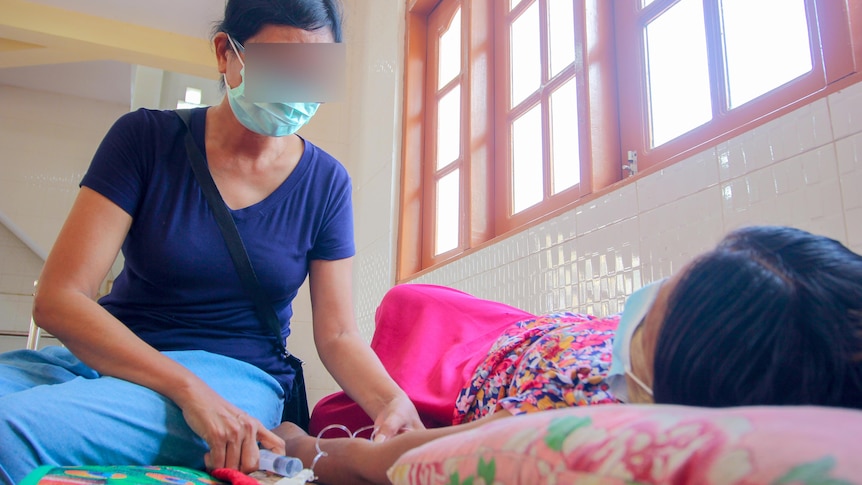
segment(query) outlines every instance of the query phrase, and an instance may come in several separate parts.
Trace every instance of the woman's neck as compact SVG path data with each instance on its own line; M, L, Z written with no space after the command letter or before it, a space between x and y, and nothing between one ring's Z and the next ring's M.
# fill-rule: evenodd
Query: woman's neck
M291 144L293 136L283 137L272 137L260 135L247 129L236 119L226 97L220 104L212 107L207 112L205 137L206 135L207 150L227 155L236 161L246 160L256 164L266 164L279 159L284 152Z

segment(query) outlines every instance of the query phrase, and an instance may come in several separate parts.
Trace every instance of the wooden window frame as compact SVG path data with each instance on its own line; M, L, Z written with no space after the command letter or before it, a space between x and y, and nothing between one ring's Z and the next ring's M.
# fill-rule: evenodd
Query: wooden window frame
M617 45L625 45L629 48L618 50L618 58L621 142L619 156L624 159L629 151L637 151L639 170L665 167L710 146L749 130L795 108L839 89L853 79L857 79L862 50L852 47L860 45L860 15L862 8L858 4L850 6L843 0L806 0L806 14L818 21L809 24L809 34L812 40L812 71L734 109L726 109L726 91L722 50L719 28L719 13L714 0L704 0L704 6L708 39L709 70L713 109L711 121L654 148L650 146L647 82L645 76L643 28L660 13L675 5L680 0L655 0L645 8L639 8L640 0L615 0L615 28Z
M587 162L588 142L580 146L580 170L582 182L557 194L551 194L550 125L550 98L553 92L567 81L574 79L578 93L586 88L583 76L584 66L577 62L558 73L554 79L548 79L549 70L545 63L549 59L548 33L546 24L540 21L540 43L541 85L538 90L520 102L519 106L510 107L510 66L505 60L511 59L509 32L512 23L510 19L522 15L528 7L538 6L540 19L547 19L546 2L522 2L510 11L500 8L495 9L494 26L506 26L497 29L495 43L499 48L496 75L496 106L505 108L500 110L495 126L497 159L500 163L496 172L496 187L505 188L497 199L495 214L496 227L502 232L511 231L549 212L567 205L590 191L590 168ZM514 165L511 128L515 120L538 105L541 109L542 144L536 151L542 157L543 201L512 215L514 187ZM577 0L575 10L575 45L576 59L583 51L583 27L582 13L577 7L582 3ZM584 113L584 101L581 95L577 107L578 113ZM587 121L579 116L579 127Z
M850 85L862 81L862 2L839 0L808 0L819 21L811 35L817 35L825 55L822 59L824 86L812 88L803 81L794 81L762 99L755 99L731 111L733 116L722 113L711 122L653 149L648 149L644 71L641 58L642 40L632 44L632 35L639 37L638 16L631 13L640 0L576 0L575 8L583 10L583 36L575 54L582 56L582 70L577 84L581 158L590 161L582 167L581 185L575 198L551 198L512 217L504 217L499 208L499 187L509 193L509 168L500 161L507 148L497 133L495 106L508 106L499 99L509 91L494 87L492 79L508 79L508 73L486 50L502 39L495 28L493 0L459 0L470 3L470 8L462 8L462 20L467 27L461 46L468 45L469 55L463 60L462 111L462 152L465 182L470 192L461 200L462 224L458 248L441 255L433 255L433 231L427 231L431 211L423 211L429 185L423 182L423 158L427 156L426 81L428 70L428 16L442 0L408 0L406 20L401 188L396 277L397 282L406 281L602 195L629 182L621 168L629 150L638 151L639 174L658 170ZM669 0L655 0L647 9L667 8ZM483 25L474 21L478 18L490 19Z
M494 198L493 169L493 131L489 125L493 119L493 104L490 78L493 74L491 54L487 51L493 46L491 35L493 25L489 18L484 22L472 22L476 18L490 13L494 0L468 0L469 8L463 8L464 0L413 0L408 4L407 23L404 115L404 141L402 149L401 198L399 225L397 279L401 280L453 258L493 237L492 211ZM462 194L460 204L461 212L458 247L439 255L434 255L434 214L432 210L423 210L424 206L434 207L434 188L438 175L423 160L433 160L436 143L435 125L427 117L436 90L427 86L427 81L437 70L428 60L430 31L428 21L432 13L439 5L453 11L455 3L462 5L461 13L462 25L473 25L477 27L462 30L462 50L468 54L462 57L461 89L461 125L462 129L460 166Z
M426 107L429 103L427 82L430 64L427 58L429 29L428 20L433 10L448 0L409 0L407 5L401 187L396 278L400 282L479 249L497 240L572 207L584 197L621 179L622 169L619 163L607 163L616 156L619 145L618 130L596 129L600 126L615 126L617 109L611 3L606 0L576 0L574 8L583 10L581 43L576 46L576 55L583 66L578 83L581 166L581 182L576 190L567 190L514 216L498 209L512 202L508 199L510 170L504 146L497 139L495 122L498 90L491 81L506 70L495 61L501 54L492 52L499 35L494 28L495 4L499 5L502 0L466 0L470 8L462 8L462 21L466 27L461 46L469 46L462 62L462 133L462 183L470 190L461 200L462 223L458 248L439 255L434 255L433 212L422 207L432 203L431 184L422 162L435 142L429 128Z

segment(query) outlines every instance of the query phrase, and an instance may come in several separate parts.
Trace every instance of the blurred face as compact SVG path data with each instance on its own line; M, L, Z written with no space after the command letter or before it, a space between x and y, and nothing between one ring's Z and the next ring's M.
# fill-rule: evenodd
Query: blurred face
M243 47L253 43L334 43L334 37L329 29L321 29L314 31L308 31L295 27L279 25L264 25L259 32L245 41ZM217 53L219 72L224 74L229 88L235 88L243 81L240 72L244 63L236 56L225 33L218 33L214 39ZM242 48L237 44L241 56L243 56Z
M219 64L227 89L224 104L228 105L236 120L248 131L261 136L272 137L285 137L293 134L308 123L330 91L326 79L337 79L337 74L329 75L325 68L334 64L328 60L327 51L342 46L333 42L332 34L328 30L308 31L292 27L276 25L266 25L256 34L242 44L225 33L219 34L214 41L219 55Z

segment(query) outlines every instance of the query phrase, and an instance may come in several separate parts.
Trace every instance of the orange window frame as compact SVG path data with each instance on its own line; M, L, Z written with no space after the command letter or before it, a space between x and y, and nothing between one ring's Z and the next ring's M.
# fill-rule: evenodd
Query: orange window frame
M862 60L862 7L859 3L840 0L805 0L806 13L809 19L809 35L812 40L812 71L734 109L726 109L724 63L720 40L718 0L704 0L713 111L711 121L656 147L651 148L647 82L646 78L644 29L648 23L680 0L655 0L646 7L640 8L641 0L616 0L614 22L616 35L619 84L621 142L619 156L624 159L629 151L637 151L639 170L667 166L710 146L749 130L795 108L859 80L858 66Z
M491 243L495 239L525 228L574 205L584 197L622 178L621 164L616 161L618 142L612 3L605 0L573 0L576 14L576 62L573 68L577 79L581 161L581 184L549 197L549 146L543 147L545 191L545 200L515 215L511 215L511 138L503 134L519 111L508 117L501 115L501 106L508 106L508 63L500 60L508 56L506 32L496 26L522 11L530 0L509 13L500 0L413 0L408 3L407 16L401 191L396 279L401 281ZM461 214L458 247L439 255L434 254L434 209L435 185L441 174L431 170L436 148L435 115L436 87L429 86L429 79L436 79L436 52L433 43L443 25L432 21L454 11L459 4L464 28L462 39L462 130L460 167L461 173ZM560 81L538 94L545 104L544 129L547 133L547 98ZM541 36L548 39L544 25Z
M551 194L552 165L551 156L551 105L550 98L554 91L568 81L574 80L579 93L585 92L584 65L577 60L583 57L577 54L575 62L557 74L553 79L549 79L549 37L547 20L546 1L522 1L510 11L502 8L495 9L494 25L499 27L496 33L497 57L496 84L496 106L501 107L496 118L497 154L496 186L502 188L496 203L495 220L498 230L503 233L514 230L548 213L561 208L590 192L590 166L587 162L589 150L588 138L582 129L575 136L588 143L580 143L580 164L581 182L557 194ZM512 213L514 188L514 166L512 125L518 118L538 105L541 109L542 121L542 145L536 148L536 153L542 158L541 163L543 174L543 194L542 201L515 214ZM511 107L510 64L511 54L510 29L514 19L523 14L526 9L535 5L539 8L540 23L539 27L541 82L539 89L515 106ZM583 3L575 0L575 36L573 40L576 53L583 53ZM583 96L579 96L578 106L572 107L580 114L585 113ZM585 126L587 120L579 115L579 127Z
M493 117L493 103L489 100L491 81L492 22L483 16L489 15L494 0L413 0L408 4L407 27L401 189L401 208L399 225L397 277L399 281L462 253L467 249L490 239L493 233L493 222L490 216L493 199L492 161L493 157L493 132L489 125ZM461 88L461 155L457 163L439 173L430 161L436 160L436 105L438 90L427 81L436 78L436 47L432 41L445 25L431 22L436 19L445 19L460 6L462 25L472 27L462 29L462 67L459 81ZM439 255L434 255L435 225L434 212L437 180L455 168L460 170L461 187L459 242L456 248Z
M509 137L502 135L512 120L504 116L508 93L508 68L498 51L507 38L495 25L506 25L503 0L410 0L407 6L401 190L396 280L404 281L605 193L613 184L623 179L622 165L630 150L638 153L639 172L660 169L840 89L862 80L862 2L841 0L806 0L809 18L818 19L810 27L814 65L812 72L731 111L720 108L723 73L721 63L714 60L721 48L714 39L717 11L713 0L705 0L713 34L710 69L713 82L713 120L658 147L650 148L643 46L643 27L661 10L669 7L677 0L656 0L642 10L639 0L574 0L582 31L575 51L581 56L578 74L578 102L582 175L580 187L551 198L512 217L500 207L511 207L511 170ZM432 62L429 58L430 17L437 7L448 8L457 3L463 5L462 67L461 212L458 248L441 255L434 255L434 177L427 175L424 160L433 160L436 135L429 111L432 90L427 84Z

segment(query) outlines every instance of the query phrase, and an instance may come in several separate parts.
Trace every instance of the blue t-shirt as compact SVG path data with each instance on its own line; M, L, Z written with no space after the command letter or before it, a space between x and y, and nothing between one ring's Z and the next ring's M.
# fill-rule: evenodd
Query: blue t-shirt
M184 145L185 127L174 112L140 109L122 116L107 133L81 183L108 198L132 216L132 225L122 247L125 263L109 294L99 302L142 339L159 350L204 350L236 358L265 370L289 388L294 373L277 353L271 330L256 317L254 305L243 288L216 220L194 175ZM292 173L273 193L255 205L231 211L257 276L280 318L284 338L290 334L291 303L306 278L310 260L335 260L354 256L353 221L350 178L343 166L324 151L305 140L304 153ZM190 127L200 151L205 154L204 135L206 108L193 110Z

